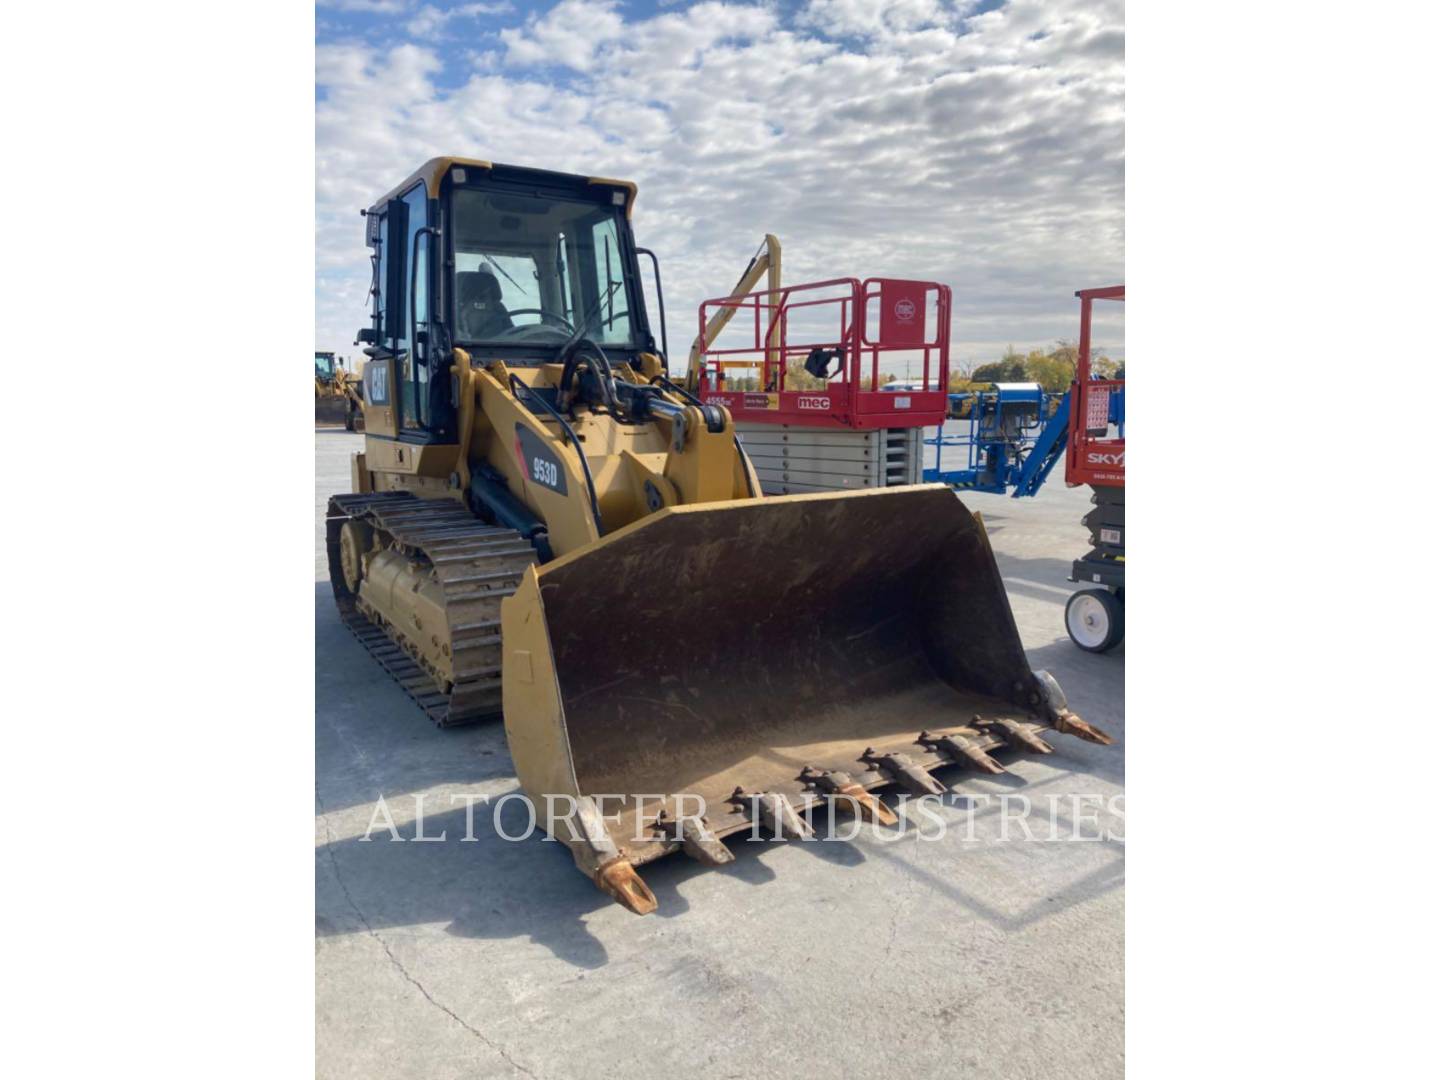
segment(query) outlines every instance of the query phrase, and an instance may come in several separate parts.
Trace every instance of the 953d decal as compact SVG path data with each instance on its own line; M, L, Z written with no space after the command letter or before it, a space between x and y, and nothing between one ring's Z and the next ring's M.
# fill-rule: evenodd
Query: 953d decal
M567 494L566 474L563 466L554 452L525 425L516 423L515 448L519 464L526 480L562 495Z

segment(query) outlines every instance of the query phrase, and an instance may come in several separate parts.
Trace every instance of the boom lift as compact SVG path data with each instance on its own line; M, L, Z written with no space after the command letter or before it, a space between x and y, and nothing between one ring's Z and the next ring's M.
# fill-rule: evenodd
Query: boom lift
M774 316L782 286L782 249L778 236L766 234L735 286L724 300L716 304L716 310L706 318L706 312L702 310L700 332L691 347L685 385L690 394L700 394L707 352L726 327L763 276L768 280L765 292L754 296L757 311L760 297L765 299L765 308L771 312L771 324L767 332L766 357L768 363L775 364L779 359L774 340L780 326ZM749 366L742 361L736 366Z
M736 441L731 414L670 381L649 325L632 228L633 183L442 157L428 162L365 212L374 273L364 372L366 448L352 459L353 492L332 497L326 522L330 577L342 619L429 716L442 725L502 717L517 776L539 812L559 806L555 833L598 887L638 914L657 905L635 867L677 850L713 865L733 858L720 839L760 825L782 836L806 836L805 810L840 794L860 813L890 817L868 791L897 782L914 791L944 791L929 771L955 762L995 772L994 750L1049 752L1042 731L1111 741L1071 712L1053 678L1029 668L982 524L942 485L762 499L755 470Z
M924 470L924 481L945 483L957 489L1002 494L1014 487L1013 496L1035 495L1064 451L1067 395L1044 392L1038 383L1025 383L995 383L991 389L950 394L948 416L925 443L936 448L934 466ZM946 468L942 459L946 449L965 453L965 464L957 468ZM960 424L960 432L946 431L954 423Z

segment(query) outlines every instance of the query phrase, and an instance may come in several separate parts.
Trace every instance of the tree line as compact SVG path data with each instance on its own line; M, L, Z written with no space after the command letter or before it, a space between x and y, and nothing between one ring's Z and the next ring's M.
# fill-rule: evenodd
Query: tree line
M1047 392L1060 392L1068 389L1073 380L1078 360L1078 348L1074 343L1061 340L1051 352L1035 349L1024 355L1009 345L1000 360L951 368L948 392L983 390L997 382L1037 382ZM802 359L794 358L787 365L785 388L790 391L823 390L828 381L810 375L804 368ZM1091 359L1091 368L1094 375L1104 379L1124 378L1124 364L1102 355ZM761 389L758 376L727 375L724 388L731 391L755 391ZM900 380L902 376L882 371L879 381L881 386ZM861 389L873 389L867 372L861 379Z
M1010 345L999 361L983 363L951 373L951 390L983 389L994 382L1038 382L1045 391L1058 392L1068 389L1074 378L1078 361L1078 348L1074 343L1060 340L1052 351L1034 350L1022 355ZM1105 379L1124 379L1124 361L1116 361L1104 355L1091 357L1091 374Z

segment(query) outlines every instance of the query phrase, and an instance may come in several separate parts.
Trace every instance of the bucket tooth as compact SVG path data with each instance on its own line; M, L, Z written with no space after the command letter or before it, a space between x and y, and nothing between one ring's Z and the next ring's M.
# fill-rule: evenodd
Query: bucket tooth
M848 774L842 771L823 771L807 765L799 776L800 780L811 785L819 791L833 798L838 796L863 820L888 826L898 825L899 818L884 803L867 791Z
M720 866L734 861L735 856L708 826L704 818L686 816L679 819L677 826L674 820L662 815L661 824L679 838L682 849L687 855L708 866Z
M628 859L618 858L600 867L594 880L599 888L633 913L640 915L650 914L658 908L658 902Z
M928 749L943 751L953 756L957 762L965 762L982 771L993 774L1002 774L1008 772L1003 766L986 752L977 742L963 735L957 734L933 736L929 733L922 731L916 741Z
M627 857L621 853L608 832L600 809L590 796L580 796L575 801L575 822L569 825L571 850L580 868L590 874L597 887L635 914L644 915L655 911L659 903L640 877ZM578 835L573 824L579 825Z
M876 754L873 748L867 748L860 760L870 767L878 769L890 779L899 784L914 795L944 795L948 789L907 755L898 753Z
M794 837L805 840L813 835L813 829L796 811L784 796L775 792L748 793L737 787L730 801L737 803L750 803L756 817L772 831L776 837Z
M1045 700L1054 730L1102 745L1113 745L1113 738L1101 729L1086 722L1069 710L1067 698L1058 683L1048 671L1038 669L1034 674L1034 680Z
M990 720L981 720L977 717L977 722L989 727L997 728L1012 748L1022 751L1026 750L1044 754L1053 753L1053 748L1036 734L1032 726L1021 723L1009 718L1001 717Z
M1052 723L1053 730L1102 745L1112 745L1115 739L1101 729L1083 720L1073 713L1067 711L1057 714Z

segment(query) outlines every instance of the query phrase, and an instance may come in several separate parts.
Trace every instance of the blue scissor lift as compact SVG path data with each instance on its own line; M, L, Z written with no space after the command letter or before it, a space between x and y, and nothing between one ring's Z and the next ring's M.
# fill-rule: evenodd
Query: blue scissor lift
M961 490L974 490L1017 497L1035 495L1064 454L1069 415L1069 393L1046 393L1037 383L998 383L995 390L950 394L951 420L940 426L935 436L926 440L926 445L935 447L934 467L923 470L924 482L942 482ZM946 448L965 451L966 463L962 468L944 469L943 458ZM947 426L958 419L960 429L947 432Z

